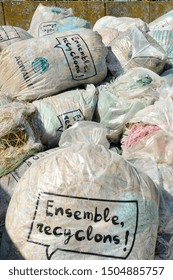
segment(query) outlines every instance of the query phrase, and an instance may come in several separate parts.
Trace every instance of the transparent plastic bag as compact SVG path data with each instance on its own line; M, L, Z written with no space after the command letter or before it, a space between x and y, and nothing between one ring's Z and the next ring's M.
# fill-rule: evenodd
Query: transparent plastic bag
M133 27L124 32L120 33L119 36L114 39L109 45L109 51L107 61L108 68L115 77L120 75L129 69L136 67L144 67L153 71L154 72L158 73L158 74L162 72L167 59L167 56L163 48L147 33L140 31L137 27Z
M136 113L136 114L130 121L127 125L123 136L121 142L122 142L123 156L126 158L133 158L137 157L141 158L150 157L158 163L165 163L169 165L173 164L173 101L169 98L165 99L161 98L152 105L151 105Z
M134 158L128 160L132 165L142 172L146 173L158 186L159 194L160 198L159 205L159 222L157 238L155 254L155 259L171 260L173 257L173 185L172 181L173 171L173 166L169 166L165 164L158 164L150 158Z
M138 28L142 31L146 32L149 31L148 25L144 21L139 18L123 17L105 16L97 20L94 26L93 25L93 30L99 32L103 29L106 28L116 29L119 32L123 32L127 30L130 27L136 26Z
M148 106L154 103L159 97L158 89L162 86L163 78L160 77L155 73L145 68L140 67L138 68L130 69L124 74L109 83L102 84L98 86L99 94L98 104L97 105L95 115L95 120L104 124L108 128L109 132L108 137L111 142L118 142L123 131L126 123L139 111Z
M53 154L44 158L25 172L16 187L9 205L6 218L6 227L9 237L25 259L55 259L59 260L86 259L154 259L156 241L159 218L158 210L159 204L159 195L157 187L149 177L135 168L116 153L109 150L109 144L106 138L106 129L103 125L92 122L82 121L75 124L63 133L60 142L60 148ZM141 243L146 244L141 248Z
M60 137L63 131L73 125L77 121L86 120L91 121L94 113L98 98L97 90L94 85L91 84L86 86L82 89L76 89L64 92L58 95L53 96L49 97L33 102L33 104L36 108L36 112L32 120L33 126L40 130L40 139L43 145L49 148L53 147L58 146Z

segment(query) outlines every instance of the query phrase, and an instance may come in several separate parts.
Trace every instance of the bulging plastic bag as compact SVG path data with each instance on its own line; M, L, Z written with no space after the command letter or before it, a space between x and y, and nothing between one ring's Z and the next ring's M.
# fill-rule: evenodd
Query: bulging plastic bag
M60 148L52 155L45 157L31 168L27 170L18 183L16 187L9 205L6 218L6 228L10 238L25 259L67 259L153 259L155 250L159 218L158 214L159 198L157 187L148 176L140 172L116 153L109 150L109 144L106 138L106 128L99 124L93 122L81 121L62 133ZM146 245L141 247L141 243Z
M146 173L159 187L158 188L160 196L159 209L159 222L157 238L155 254L155 259L172 260L173 256L173 185L172 181L173 171L173 166L169 166L165 164L158 164L150 158L134 158L127 161L134 165L138 170Z
M150 30L149 29L146 23L140 19L139 18L121 17L107 16L105 16L96 21L95 25L93 26L93 30L98 32L101 35L103 43L107 46L109 46L114 39L122 32L124 32L130 27L136 26L137 27L142 31L146 32Z
M14 49L11 45L0 53L0 90L11 97L12 99L17 98L21 100L26 100L31 101L53 95L68 89L76 87L80 85L92 83L92 84L96 84L102 81L106 77L107 73L106 59L107 49L102 42L99 34L89 29L74 29L76 30L56 33L49 35L49 41L46 36L39 38L35 38L25 41L16 43Z
M14 170L11 172L0 178L0 224L4 224L6 213L10 200L13 194L15 188L17 184L27 169L28 169L44 157L50 154L52 154L59 148L53 148L55 149L50 149L43 152L41 152L37 153L26 159Z
M5 101L0 102L0 112L1 110L0 120L0 177L7 174L16 168L20 164L28 157L42 149L42 146L36 131L33 130L29 123L29 119L34 112L35 109L33 105L29 104L25 104L17 102L11 102L5 98L1 97Z
M32 120L34 127L38 128L40 132L40 139L42 144L50 148L58 146L59 140L61 135L63 131L73 125L77 121L86 120L91 121L94 113L98 98L97 90L94 85L90 84L83 89L76 89L64 92L58 95L53 96L49 97L33 102L33 104L36 108L36 112Z
M173 165L173 101L169 98L166 99L160 98L160 100L156 101L154 105L149 106L138 112L134 116L127 125L122 140L123 157L128 158L144 158L149 157L156 161L156 163L165 163L169 165Z
M107 60L107 64L108 68L112 74L116 77L122 74L129 69L136 67L142 67L147 68L158 74L162 72L167 59L167 55L161 46L147 33L142 32L136 27L132 27L126 31L119 34L109 45L109 50Z
M55 32L57 28L59 20L75 15L73 14L73 10L70 8L62 8L51 6L45 6L40 3L37 7L33 15L28 32L34 37L38 37L51 34Z
M146 32L149 31L148 25L144 21L139 18L123 17L105 16L96 21L95 25L93 26L93 30L99 32L103 29L106 28L110 28L115 29L120 32L124 32L125 31L130 27L136 26L138 28L142 31Z
M95 116L95 120L102 123L107 127L108 131L108 137L111 142L118 142L123 131L126 123L139 111L148 106L154 103L159 97L158 89L161 87L163 79L153 72L145 68L139 67L127 71L127 72L110 83L103 84L98 87L99 92L99 96L98 103L96 109Z
M28 39L32 38L32 36L25 30L24 30L21 28L13 26L9 26L5 25L7 26L0 26L0 51L1 51L8 46L16 42L17 42Z

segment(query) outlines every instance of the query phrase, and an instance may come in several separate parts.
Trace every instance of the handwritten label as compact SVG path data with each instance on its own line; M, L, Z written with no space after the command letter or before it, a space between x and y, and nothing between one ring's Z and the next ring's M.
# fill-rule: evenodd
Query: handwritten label
M46 252L47 259L51 259L52 255L57 251L59 251L99 256L111 258L126 259L130 254L134 245L138 222L138 203L136 200L124 201L99 199L82 197L69 196L58 194L43 192L39 194L39 195L36 205L35 211L29 232L27 241L46 247Z
M87 79L96 75L97 75L97 73L93 58L88 47L86 43L81 37L80 35L76 34L67 36L59 37L55 38L58 42L58 44L54 47L57 48L61 48L63 52L69 67L72 77L72 79L77 80L82 80Z
M57 21L48 21L50 22L41 23L38 30L38 36L44 36L54 33L57 29L58 31L58 25Z
M57 131L63 132L63 131L71 126L76 122L78 121L85 120L85 119L81 110L80 109L76 109L78 110L75 110L63 113L63 114L57 116L59 120L60 124L60 126Z
M0 42L8 41L13 39L20 38L20 36L16 29L14 27L10 26L6 26L6 28L3 28L3 26L0 26Z

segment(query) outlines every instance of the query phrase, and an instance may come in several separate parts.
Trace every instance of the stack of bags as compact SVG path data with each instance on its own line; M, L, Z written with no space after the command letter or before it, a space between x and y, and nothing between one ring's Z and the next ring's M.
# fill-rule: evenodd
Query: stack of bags
M18 32L19 36L9 35L8 43L2 42L0 57L0 108L1 112L0 145L1 160L0 165L0 189L7 192L9 196L2 216L5 221L6 230L1 241L0 255L4 258L8 258L4 248L10 247L6 234L24 259L107 259L173 259L173 188L170 176L173 172L173 156L172 152L173 138L173 117L172 84L166 77L165 70L172 65L168 48L157 39L156 33L159 22L147 24L140 19L111 17L107 16L98 20L93 27L85 20L74 16L72 9L63 9L56 7L45 7L40 4L34 13L29 30L18 31L17 27L2 26L0 31ZM168 16L173 19L171 12ZM171 32L171 19L169 28ZM141 247L142 242L146 245Z

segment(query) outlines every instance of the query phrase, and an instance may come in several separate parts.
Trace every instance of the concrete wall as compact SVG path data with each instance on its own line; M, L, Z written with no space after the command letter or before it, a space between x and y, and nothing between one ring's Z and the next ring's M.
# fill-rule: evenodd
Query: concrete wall
M47 0L47 1L22 0L18 1L0 0L0 25L9 25L18 26L23 28L28 29L32 16L35 10L39 3L46 5L52 6L67 7L72 7L75 15L83 18L87 20L93 25L100 17L106 15L136 17L143 19L146 23L152 21L156 18L165 13L173 9L173 2L158 2L150 1L128 2L99 1L60 1L56 0L52 1Z

